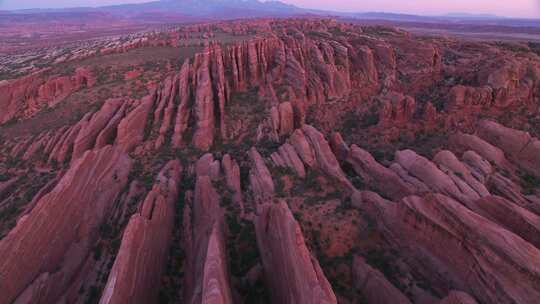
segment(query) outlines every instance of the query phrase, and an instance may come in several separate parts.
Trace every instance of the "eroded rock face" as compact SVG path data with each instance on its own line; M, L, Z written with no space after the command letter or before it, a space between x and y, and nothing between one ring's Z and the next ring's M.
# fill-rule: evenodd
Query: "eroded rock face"
M196 80L197 86L195 92L195 107L194 112L196 119L195 133L193 136L193 142L194 146L202 150L207 151L213 143L214 137L215 118L214 117L214 94L212 88L212 80L210 74L210 49L196 57L194 65L196 69Z
M437 304L477 304L476 300L466 293L458 291L451 291L448 296L442 300Z
M379 112L379 125L386 127L403 125L409 122L412 118L414 114L416 105L414 98L395 92L391 92L381 98L381 106Z
M72 161L78 159L85 151L94 147L97 138L101 132L108 124L111 120L124 101L120 99L107 100L103 107L99 111L95 113L86 125L81 130L78 134L76 139L75 139L72 157Z
M413 184L408 184L393 171L381 165L366 151L361 149L355 145L351 145L351 151L346 161L351 164L358 175L362 177L364 181L368 183L385 194L389 197L396 200L409 195L414 194L416 190Z
M45 107L53 107L74 92L86 87L91 87L95 84L95 80L90 71L86 68L81 67L75 70L74 75L62 76L55 76L48 78L45 72L38 72L13 81L0 84L0 106L3 110L0 116L0 125L16 118L26 118L31 117Z
M191 66L190 65L189 60L186 60L183 65L179 74L178 79L178 95L180 101L178 105L176 116L174 124L174 131L171 142L173 147L177 148L181 147L184 141L184 134L187 129L190 115L189 102L190 98L189 75Z
M474 135L463 134L459 133L450 137L450 142L456 146L468 150L474 151L490 162L492 162L500 167L504 168L508 166L508 162L503 151L499 148L494 146L478 137Z
M3 291L0 296L0 302L10 303L18 299L29 302L40 303L56 302L62 295L80 270L84 261L88 258L98 236L99 226L104 222L117 196L126 184L131 165L131 159L116 148L108 146L99 150L87 152L72 164L70 169L51 192L42 197L30 213L19 220L17 225L0 243L0 248L3 258L0 264L0 281L2 281Z
M302 129L310 145L319 168L324 172L329 175L335 178L348 188L352 189L353 187L349 180L345 176L345 174L331 149L329 144L324 137L323 134L311 126L305 125Z
M232 303L232 294L225 249L224 236L225 238L223 211L220 206L220 196L215 190L210 176L211 172L202 163L210 163L203 160L197 169L197 178L193 203L184 209L184 241L186 253L184 298L187 303Z
M406 170L413 176L419 179L429 187L431 191L445 194L453 197L461 202L466 203L479 199L480 195L470 186L460 178L456 176L449 176L439 169L434 163L410 150L406 150L396 152L396 162Z
M501 197L493 196L487 196L489 197L484 197L474 203L473 211L485 217L513 232L528 242L540 249L540 235L539 231L540 227L540 216L531 212L524 208Z
M286 143L280 147L277 152L273 153L271 156L271 158L276 165L282 167L287 167L293 169L299 177L304 178L306 175L304 164L296 152L293 146L287 143Z
M455 201L443 195L433 194L422 197L409 197L399 203L396 211L397 233L399 237L407 239L414 246L419 246L430 253L430 257L446 266L445 270L439 269L439 271L446 271L446 278L483 302L520 303L534 302L539 296L538 282L534 279L530 279L540 275L537 262L540 258L540 251L536 248L511 232L472 212Z
M329 283L315 258L311 256L305 244L301 230L284 200L277 203L265 203L260 214L255 221L257 241L262 257L266 280L269 285L272 298L274 303L296 303L300 304L317 303L338 303Z
M255 201L259 204L264 203L273 197L275 189L273 180L269 170L264 161L262 157L255 148L252 148L249 153L250 158L252 163L252 168L249 177L253 193L254 191Z
M167 257L174 227L175 209L175 204L178 197L178 190L179 178L182 169L179 161L170 161L158 175L156 183L146 197L139 212L132 216L124 232L120 248L109 276L108 281L101 298L100 304L119 303L148 303L156 301L159 289L161 276L167 261Z
M492 144L500 148L515 162L524 170L540 177L540 141L537 139L532 137L526 132L507 128L495 122L484 120L479 125L478 134L483 138Z
M411 302L395 287L387 280L381 272L373 268L369 265L366 262L362 257L356 256L353 262L352 270L355 282L354 285L360 292L367 303L374 304L396 303L399 304L410 304Z
M115 143L123 152L130 152L139 144L143 141L145 134L145 130L147 123L147 118L151 111L154 104L155 95L149 95L141 100L132 111L128 113L124 119L120 123L118 127L117 136Z

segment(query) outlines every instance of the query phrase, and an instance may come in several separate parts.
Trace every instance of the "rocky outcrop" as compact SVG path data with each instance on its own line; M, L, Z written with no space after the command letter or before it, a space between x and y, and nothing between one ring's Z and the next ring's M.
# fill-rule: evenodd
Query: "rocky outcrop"
M518 130L511 129L503 126L495 122L485 120L479 123L478 133L480 137L503 150L508 156L524 170L529 172L540 178L540 141L537 139L532 137L529 133Z
M540 276L537 262L540 258L540 251L513 233L474 213L450 198L439 194L433 194L422 197L408 197L398 204L394 219L386 222L396 221L391 226L395 234L396 239L409 244L413 253L426 257L419 252L429 252L429 258L421 260L427 269L430 260L439 266L438 271L443 272L446 279L460 289L466 291L482 302L493 303L525 303L534 302L540 295L537 277ZM444 270L439 265L445 265Z
M439 169L434 163L410 150L396 151L396 162L411 175L417 178L430 188L431 191L445 194L449 196L453 197L461 202L466 203L479 199L480 195L475 190L459 177L457 175L449 176Z
M472 206L472 210L490 220L511 231L535 246L540 249L540 216L529 211L501 197L493 196L487 196L489 197L484 197L477 201Z
M458 149L471 150L475 152L481 156L485 159L502 168L508 168L509 164L507 160L503 151L499 148L494 146L482 139L474 135L471 135L460 133L451 136L450 139L451 144L453 145Z
M154 115L159 117L159 113L163 115L161 120L154 118L155 129L158 129L158 137L155 142L155 149L158 150L164 145L167 139L167 134L173 123L173 117L177 108L176 101L177 94L178 90L178 74L177 76L168 78L165 82L165 84L160 93L163 101L163 107L157 109Z
M387 94L380 99L381 104L379 112L379 126L385 127L389 127L398 126L406 124L411 121L415 112L416 108L416 103L414 98L396 92L392 92Z
M211 45L202 53L196 55L193 67L196 80L194 112L196 123L193 139L194 146L206 152L211 147L214 141L214 129L218 122L221 132L222 139L226 139L225 114L225 104L228 98L228 85L225 80L222 51L219 45ZM220 120L216 123L216 117ZM217 108L217 113L214 112Z
M349 147L345 142L342 136L339 132L336 132L331 135L330 140L330 145L338 161L342 162L346 161L346 160L349 155L350 151Z
M480 197L484 197L490 195L488 190L485 185L476 179L473 175L471 171L465 164L458 160L456 156L450 151L445 150L436 154L433 159L438 165L441 170L451 177L458 186L465 183L477 193Z
M225 176L226 183L229 189L233 194L233 200L239 207L242 215L244 210L244 205L242 191L240 175L240 168L237 162L228 154L223 156L222 163L223 172Z
M101 298L100 304L125 303L148 303L156 301L162 274L167 261L168 250L171 241L174 224L176 199L178 199L178 186L180 182L181 166L179 161L171 161L164 168L157 177L156 183L146 197L139 212L133 215L124 231L120 247Z
M369 304L384 304L388 303L405 304L410 304L411 302L395 287L387 280L381 272L373 268L369 265L366 262L362 257L355 256L353 261L352 270L354 286L361 294L364 301Z
M281 167L289 168L295 171L295 172L299 177L304 178L306 175L304 164L294 149L290 144L286 143L280 147L277 152L272 153L271 158L275 165Z
M355 171L363 180L366 183L392 199L398 200L406 196L416 193L417 190L414 184L408 183L399 176L393 171L381 165L366 151L352 144L350 153L347 159L347 162L352 165Z
M480 87L481 88L459 85L452 88L449 93L449 101L447 107L450 112L465 111L465 113L476 112L480 111L484 108L488 108L492 105L493 95L492 89L488 86Z
M180 148L184 142L184 134L188 128L188 124L191 112L189 106L190 95L189 76L191 66L188 59L187 59L182 66L178 78L178 90L179 102L176 114L174 125L174 132L171 141L172 145L176 148Z
M443 299L439 302L436 304L477 304L476 300L466 293L459 291L451 291L448 295L448 296Z
M155 94L148 95L134 105L134 109L126 115L126 116L120 123L117 129L117 137L115 143L123 152L130 152L139 144L144 140L146 126L148 123L148 117L150 114L154 104Z
M232 303L232 292L225 255L224 232L224 222L223 211L220 206L220 195L216 192L208 172L204 170L204 166L200 165L197 170L197 178L193 203L187 205L184 211L184 242L186 254L184 285L184 298L187 303L199 304L206 303Z
M106 101L102 108L92 116L87 124L81 129L76 138L74 144L72 156L72 161L78 159L85 151L93 148L100 133L106 127L123 103L123 99L111 99Z
M305 244L303 235L285 201L281 201L278 203L267 203L263 205L261 212L256 218L255 223L257 242L262 258L264 273L271 295L273 302L287 304L338 303L332 289L317 261L310 253Z
M86 259L90 256L90 252L98 236L100 225L106 220L107 216L120 192L126 184L132 161L123 153L111 146L99 150L87 152L80 158L74 162L69 170L52 191L41 198L31 212L20 219L17 225L0 243L0 251L3 258L0 262L0 279L3 291L0 295L0 303L10 303L18 299L24 302L49 303L58 301L77 275Z
M269 170L265 163L264 159L262 157L254 147L249 151L249 155L252 165L249 176L250 183L254 196L255 202L259 204L265 203L273 197L275 189L273 180Z
M310 125L305 125L302 129L298 131L297 136L291 138L291 140L298 153L307 165L320 170L334 178L349 189L353 189L354 188L350 182L346 177L340 165L331 149L329 144L321 133Z
M16 118L27 118L33 116L42 109L46 107L53 107L71 94L85 87L91 87L95 84L95 80L91 73L87 68L82 67L75 70L74 75L49 77L45 71L38 72L18 79L13 81L0 84L0 108L4 109L0 115L0 125Z
M289 135L294 129L294 117L293 108L290 102L284 102L275 107L270 110L273 129L276 135L280 137L282 136Z

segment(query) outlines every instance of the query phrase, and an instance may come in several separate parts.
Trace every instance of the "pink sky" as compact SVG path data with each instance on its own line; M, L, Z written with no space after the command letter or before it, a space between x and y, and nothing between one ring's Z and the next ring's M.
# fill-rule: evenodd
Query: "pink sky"
M340 11L354 12L377 11L431 15L437 15L455 12L464 13L479 14L484 13L505 16L528 17L540 18L540 0L281 0L301 7ZM153 0L38 0L0 0L0 9L10 9L44 7L92 6L96 6L126 3L133 3L148 2Z
M376 11L409 13L435 15L456 12L462 13L481 14L485 13L505 16L528 17L540 18L540 0L336 0L332 1L326 0L284 0L284 2L290 3L302 7L316 8L341 11Z

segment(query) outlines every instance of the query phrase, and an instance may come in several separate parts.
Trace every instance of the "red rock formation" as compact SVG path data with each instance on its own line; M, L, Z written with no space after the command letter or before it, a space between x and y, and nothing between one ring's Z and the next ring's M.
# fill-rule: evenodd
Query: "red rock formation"
M262 259L266 281L269 286L273 302L287 304L338 303L330 285L316 260L309 252L305 244L303 236L299 226L285 202L281 201L277 203L270 203L264 204L260 214L255 221L257 240Z
M306 137L306 141L309 143L310 151L313 151L313 157L317 164L316 168L320 168L325 173L337 180L345 186L350 189L354 188L350 182L346 177L341 167L324 136L317 130L311 126L305 125L302 130ZM302 157L302 150L296 150ZM309 159L310 157L303 156L302 159ZM295 145L295 147L299 145Z
M540 260L540 251L513 233L474 213L452 199L439 194L431 194L422 198L413 196L404 199L397 206L387 203L373 207L383 211L379 218L384 221L393 234L392 239L407 245L410 251L401 254L417 256L424 269L429 269L429 263L435 263L435 272L444 273L444 279L460 289L466 291L482 302L495 303L513 302L522 303L534 302L540 295L537 280L531 279L539 276L536 261ZM428 256L422 253L429 252Z
M170 161L158 175L156 184L146 197L139 212L132 216L124 232L120 248L109 276L108 281L101 298L100 304L119 303L147 303L156 301L159 289L161 276L167 261L168 250L171 241L175 215L175 204L178 197L178 191L179 177L182 169L179 161Z
M76 138L74 144L72 156L72 162L84 154L84 152L94 147L97 138L101 132L108 124L123 103L123 99L111 99L106 101L102 108L92 116L87 124L81 129Z
M304 164L294 149L290 144L286 143L279 148L277 152L272 153L271 158L275 165L282 167L287 167L293 169L299 177L304 178L306 175Z
M197 179L193 204L184 209L184 241L186 256L184 287L184 298L187 303L220 303L232 303L232 295L229 278L227 263L225 263L225 256L223 212L220 207L220 197L214 188L210 178L202 165L197 167Z
M292 134L289 139L290 144L293 146L302 160L307 166L315 169L317 165L314 153L304 133L301 129L297 129Z
M361 149L355 145L351 145L351 151L346 161L351 164L358 175L362 177L363 181L383 193L388 197L397 200L417 192L416 188L413 184L409 184L404 180L403 180L393 171L381 165L366 151Z
M448 296L436 304L477 304L476 300L474 300L471 296L466 293L458 291L451 291Z
M342 162L346 160L350 152L348 145L347 145L339 132L336 132L331 135L330 140L330 145L337 159Z
M266 165L262 157L254 147L249 151L249 155L252 165L249 176L250 183L254 196L255 202L259 204L266 202L273 197L275 189L271 174Z
M540 177L540 142L538 139L531 137L529 133L504 127L497 123L485 120L480 122L478 132L480 137L500 148L515 162L524 170L539 177Z
M42 197L30 213L19 220L17 225L0 243L0 251L3 258L0 262L0 279L3 291L0 295L0 303L10 303L18 299L24 302L49 303L58 301L80 270L84 261L88 258L98 236L99 227L105 220L116 198L125 185L131 166L131 161L125 154L110 146L100 150L87 152L73 163L70 169L51 192ZM99 176L94 174L100 172Z
M411 302L395 287L387 280L381 272L368 265L362 257L356 256L355 255L353 263L352 270L355 288L357 288L361 294L363 300L370 304L384 304L388 303L405 304L410 304Z
M409 172L409 174L419 179L429 187L431 191L445 194L453 197L461 202L466 203L477 200L481 197L475 190L459 177L455 176L452 177L446 174L437 167L434 163L410 150L405 150L396 152L396 162Z
M214 137L214 129L215 125L214 116L214 93L213 93L209 67L210 63L210 51L206 50L203 54L198 54L195 59L194 67L196 70L196 79L197 87L195 93L195 100L194 111L196 122L195 132L193 136L193 145L199 149L206 151L210 148L213 143Z
M101 131L96 139L95 148L100 148L113 143L116 138L117 134L117 129L121 121L124 117L126 108L128 103L124 101L121 107L116 111L115 115L111 118L109 122L102 131Z
M459 85L454 87L450 90L449 97L449 101L447 105L449 111L454 112L461 112L465 110L466 113L471 111L476 112L480 111L484 108L489 108L491 105L493 97L493 93L491 88L487 86L479 88L474 87L470 87Z
M396 92L392 92L387 94L380 99L381 104L379 112L379 125L383 127L387 127L398 126L406 124L412 120L416 107L416 103L414 98Z
M270 110L271 114L271 119L272 123L273 131L276 136L275 136L278 142L281 135L282 136L288 135L292 133L294 129L294 117L293 108L290 102L280 103L278 107L274 107Z
M189 102L190 94L189 79L189 75L191 66L187 58L182 67L178 77L178 94L180 101L178 106L177 111L174 127L174 133L171 141L174 148L180 148L183 143L184 133L188 127L188 123L190 115Z
M72 93L84 87L91 87L96 83L88 68L77 68L73 76L54 76L47 78L47 70L35 73L10 82L5 83L0 85L0 108L4 109L0 115L0 125L12 119L19 118L26 118L32 116L45 107L53 107Z
M67 161L69 157L71 157L70 153L72 153L74 143L81 129L87 125L89 120L91 116L91 113L87 113L79 122L69 129L61 140L56 146L51 153L49 157L49 162L56 162L62 164Z
M240 173L240 168L237 162L227 153L222 160L222 164L223 170L228 188L233 192L233 200L239 207L242 215L243 214L244 206L241 186Z
M471 135L459 133L451 136L449 141L455 146L462 149L471 150L477 153L484 158L502 168L507 168L509 165L504 153L501 149L492 145L478 137L474 135Z
M445 150L436 154L434 158L434 162L438 164L440 169L448 175L449 175L454 182L459 186L465 183L477 193L481 197L489 196L490 194L484 184L479 181L475 178L470 170L465 164L458 160L456 156L452 152Z
M135 104L135 108L130 112L126 116L120 123L117 129L117 137L115 143L123 152L131 152L136 146L142 142L144 138L146 125L148 124L147 119L151 111L154 104L154 94L145 97L140 101Z
M484 197L474 203L471 209L477 213L511 231L535 246L540 249L540 216L529 211L501 197L493 196L487 196L489 197Z
M177 107L175 101L176 96L178 89L177 87L178 83L177 75L171 79L167 79L165 86L162 90L161 94L166 102L166 105L163 109L163 118L161 121L154 119L154 124L161 123L156 126L159 131L158 137L155 143L155 149L158 150L164 145L166 140L166 136L173 122L174 113ZM156 114L158 113L156 110Z

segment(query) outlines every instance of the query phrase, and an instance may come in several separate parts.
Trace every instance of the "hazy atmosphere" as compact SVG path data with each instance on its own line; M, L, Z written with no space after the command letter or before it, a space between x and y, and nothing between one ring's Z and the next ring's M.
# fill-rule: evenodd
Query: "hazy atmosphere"
M523 17L540 17L540 2L536 0L516 0L512 1L500 0L495 1L491 0L442 0L438 1L426 0L413 0L409 1L387 0L372 1L342 0L329 2L325 0L284 0L284 2L307 8L341 11L356 11L360 12L371 11L380 11L400 13L408 13L428 15L438 15L452 13L485 14L494 14L502 16ZM29 0L22 1L14 0L0 0L0 9L5 9L50 8L85 6L99 6L130 3L135 3L150 2L146 0L55 0L51 1Z

